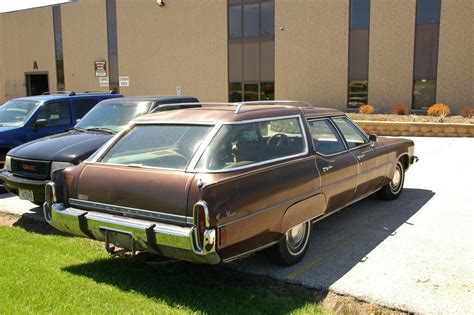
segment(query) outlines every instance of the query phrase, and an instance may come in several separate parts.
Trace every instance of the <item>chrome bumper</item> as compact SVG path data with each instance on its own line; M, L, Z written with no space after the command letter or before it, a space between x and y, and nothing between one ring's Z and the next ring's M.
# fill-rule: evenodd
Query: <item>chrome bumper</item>
M106 241L106 249L109 241L113 244L107 236L109 232L118 233L131 236L133 245L126 249L132 251L136 250L150 252L177 259L190 261L198 263L217 264L221 262L220 256L216 253L216 233L215 229L208 229L205 233L205 239L206 245L202 249L197 246L194 237L194 228L183 227L150 221L122 217L99 212L87 211L74 208L65 208L62 203L51 203L48 200L43 207L45 219L52 226L61 231L84 237L92 238L101 241Z

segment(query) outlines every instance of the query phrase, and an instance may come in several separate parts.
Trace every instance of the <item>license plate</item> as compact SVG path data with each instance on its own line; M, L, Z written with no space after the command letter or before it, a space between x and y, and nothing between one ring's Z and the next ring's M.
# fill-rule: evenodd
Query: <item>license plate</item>
M33 202L34 200L34 195L32 190L19 189L19 198L23 200L27 200Z
M112 244L127 251L127 250L131 251L134 256L136 245L132 235L133 234L122 231L118 231L113 229L101 227L101 230L105 237L105 246L108 252L113 254L115 250L112 245Z

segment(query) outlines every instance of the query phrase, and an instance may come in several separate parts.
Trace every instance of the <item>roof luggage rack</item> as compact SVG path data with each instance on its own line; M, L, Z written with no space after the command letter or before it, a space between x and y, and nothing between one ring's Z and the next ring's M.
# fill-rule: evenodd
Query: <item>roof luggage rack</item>
M41 95L65 95L72 96L76 95L76 92L72 91L47 91L49 92L45 92Z
M207 105L210 106L238 106L233 113L238 114L242 112L242 108L247 105L287 105L297 107L315 108L311 103L305 101L283 100L275 100L273 101L259 101L237 102L190 102L171 104L165 104L168 105L180 105L188 106L195 105L199 104L203 106Z
M117 94L117 91L115 90L111 90L107 91L86 91L80 92L78 93L91 94Z
M314 106L310 103L305 101L283 100L274 100L270 101L253 101L234 103L229 103L231 104L235 104L237 107L235 111L235 115L240 113L242 108L247 105L288 105L297 107L301 107L314 108Z
M117 94L117 91L113 90L108 90L110 91L85 91L81 92L69 91L51 91L45 92L41 95L63 95L74 96L78 94Z

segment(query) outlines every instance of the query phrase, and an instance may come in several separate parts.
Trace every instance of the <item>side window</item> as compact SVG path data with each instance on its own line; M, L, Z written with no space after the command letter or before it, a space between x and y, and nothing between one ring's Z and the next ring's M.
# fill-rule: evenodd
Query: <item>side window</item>
M286 157L302 154L307 150L307 146L304 137L299 118L285 118L272 120L238 124L230 124L222 126L204 152L197 166L198 169L217 170L231 169Z
M80 99L78 100L74 100L73 105L75 109L77 119L81 119L86 114L98 103L98 99Z
M61 126L71 124L71 115L68 101L60 101L58 102L54 102L43 105L37 118L38 119L46 119L48 122L48 127Z
M346 118L341 117L339 118L333 118L334 122L339 129L343 135L346 141L349 148L352 148L368 143L368 139Z
M329 155L337 153L345 150L344 144L333 125L331 124L329 120L325 119L326 120L319 120L309 121L308 124L310 131L314 144L316 152L325 155Z

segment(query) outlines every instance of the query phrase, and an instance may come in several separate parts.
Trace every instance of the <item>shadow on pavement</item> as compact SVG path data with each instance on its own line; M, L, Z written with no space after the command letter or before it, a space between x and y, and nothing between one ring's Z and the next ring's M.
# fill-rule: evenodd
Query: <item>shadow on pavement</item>
M326 290L334 283L349 271L357 264L366 260L369 253L388 237L396 237L396 230L404 224L413 225L408 220L427 203L436 194L429 190L405 188L399 199L392 201L379 200L374 196L370 196L313 225L313 232L310 247L304 259L298 264L289 268L281 268L270 263L262 253L258 253L254 257L231 264L235 269L253 273L266 275L274 278L292 281L313 287Z
M67 272L91 278L98 282L113 285L125 291L133 290L152 298L165 299L169 304L184 305L208 313L226 313L230 311L241 312L250 297L244 293L246 286L250 288L272 285L280 287L284 285L267 277L289 280L304 284L316 281L317 285L310 285L321 289L305 296L279 306L278 313L287 313L309 302L319 302L324 298L330 285L339 279L357 264L365 259L368 253L388 237L396 236L396 230L403 224L413 225L408 220L434 196L434 192L420 189L405 189L401 197L397 200L389 202L370 197L357 203L334 215L314 224L314 231L311 246L304 260L295 266L288 268L274 265L267 260L264 254L260 253L250 258L231 263L232 267L199 265L182 262L153 266L145 265L142 258L100 260L85 264L64 268ZM231 269L249 272L257 275L248 274L244 276L240 273ZM229 294L229 289L235 290L234 294ZM286 294L280 292L276 289L276 294Z
M151 255L140 255L133 258L121 258L98 260L90 263L67 267L62 269L76 275L88 277L99 283L112 285L124 291L132 291L137 292L149 298L163 300L170 306L181 308L185 306L195 311L210 314L237 314L260 313L285 314L302 307L307 303L319 302L326 296L327 292L313 291L264 277L249 275L244 276L239 272L220 266L199 265L185 262L168 262L164 261L151 265L145 262Z

